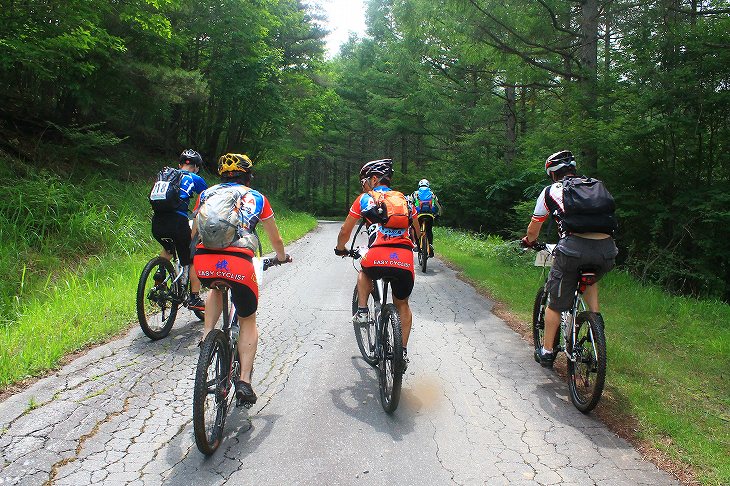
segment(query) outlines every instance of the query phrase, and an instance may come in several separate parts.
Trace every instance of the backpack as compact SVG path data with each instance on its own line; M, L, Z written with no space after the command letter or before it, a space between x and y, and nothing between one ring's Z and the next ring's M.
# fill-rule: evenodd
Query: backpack
M601 180L587 177L572 177L564 179L562 183L563 191L563 203L564 211L561 217L563 228L570 233L589 233L593 232L611 234L617 230L617 223L615 217L615 201Z
M369 210L366 217L375 223L379 223L387 228L400 229L408 228L411 224L410 213L408 203L405 197L401 192L391 190L386 192L372 191L368 193L375 201L375 207Z
M243 198L251 191L241 192L237 187L222 187L213 190L206 198L201 206L196 217L202 245L209 249L221 249L229 247L236 241L243 240L241 246L250 249L255 252L258 248L258 238L254 232L249 230L243 223Z
M182 171L169 167L164 167L158 174L155 182L149 196L149 199L154 212L172 212L177 210L181 206L180 191L180 186L182 178Z
M433 192L427 187L422 187L418 189L419 212L424 212L429 213L433 212Z

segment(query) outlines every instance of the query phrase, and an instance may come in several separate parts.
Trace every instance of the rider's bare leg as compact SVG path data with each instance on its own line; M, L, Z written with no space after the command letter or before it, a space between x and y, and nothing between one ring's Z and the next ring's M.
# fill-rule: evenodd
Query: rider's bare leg
M399 299L393 296L393 300L399 314L401 320L402 334L402 343L403 347L407 347L409 337L412 325L412 313L410 309L408 299Z
M201 283L195 271L193 264L191 262L190 267L189 276L190 274L191 292L193 293L199 293L201 288Z
M238 343L238 350L241 366L240 375L240 379L245 382L251 384L251 375L256 352L259 334L256 323L256 314L255 312L249 316L244 318L239 316L240 333Z
M587 286L583 294L583 298L590 311L597 313L599 312L598 286L598 285L599 284L595 284Z
M551 307L546 307L545 312L545 320L544 339L543 346L546 351L553 352L553 346L559 325L561 313L550 308Z
M357 283L358 293L358 303L359 307L367 307L368 295L372 292L373 288L373 281L362 271L360 271L358 277Z
M205 306L203 340L207 335L214 327L222 312L222 292L217 289L210 289L207 296Z

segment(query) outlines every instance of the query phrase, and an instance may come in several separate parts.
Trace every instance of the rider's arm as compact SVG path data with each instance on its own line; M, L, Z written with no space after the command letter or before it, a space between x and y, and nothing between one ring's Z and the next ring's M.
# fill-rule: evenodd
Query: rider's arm
M261 223L265 230L279 261L282 262L286 260L286 254L284 244L279 232L278 228L275 222L275 218L272 216L261 221Z
M537 221L533 219L529 224L527 230L527 238L529 242L533 242L537 240L539 236L540 230L543 223L542 221Z
M358 218L356 218L349 213L340 230L338 237L336 249L341 250L346 250L346 245L349 240L351 233L358 221Z
M546 190L549 190L549 187L543 190L537 200L531 221L528 226L526 237L528 242L532 243L538 239L541 227L543 223L548 217L548 209L545 202Z

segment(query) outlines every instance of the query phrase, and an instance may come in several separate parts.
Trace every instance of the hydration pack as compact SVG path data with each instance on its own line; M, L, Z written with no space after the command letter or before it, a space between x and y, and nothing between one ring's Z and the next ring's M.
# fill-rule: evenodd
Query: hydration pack
M177 210L181 206L180 191L180 186L182 178L182 171L169 167L164 167L158 174L154 185L150 193L149 198L152 207L155 212L172 212Z
M430 188L426 187L420 187L417 194L419 205L419 212L428 213L434 212L434 206L433 201L434 195Z
M615 201L601 180L587 177L567 177L562 182L564 212L559 215L559 222L566 233L605 233L611 235L617 230L617 224L615 216ZM546 201L552 199L546 197Z
M251 191L241 192L237 187L220 187L213 190L211 194L206 194L206 198L201 205L196 218L202 245L209 249L221 249L229 247L235 242L242 240L237 246L248 248L255 252L259 246L258 238L254 231L249 228L243 213L245 211L243 198Z
M387 228L400 229L408 228L411 224L410 212L408 203L405 197L401 192L391 190L384 192L374 191L370 191L369 194L375 201L375 207L367 211L366 218L375 223L378 223Z

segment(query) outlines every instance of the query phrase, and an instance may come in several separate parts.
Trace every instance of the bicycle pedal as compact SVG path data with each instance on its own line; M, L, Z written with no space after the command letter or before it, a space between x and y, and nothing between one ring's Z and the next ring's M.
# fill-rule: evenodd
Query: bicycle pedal
M251 409L254 404L255 403L253 403L249 401L244 401L243 399L237 398L236 403L236 407L238 407L238 408L242 407L246 409Z

